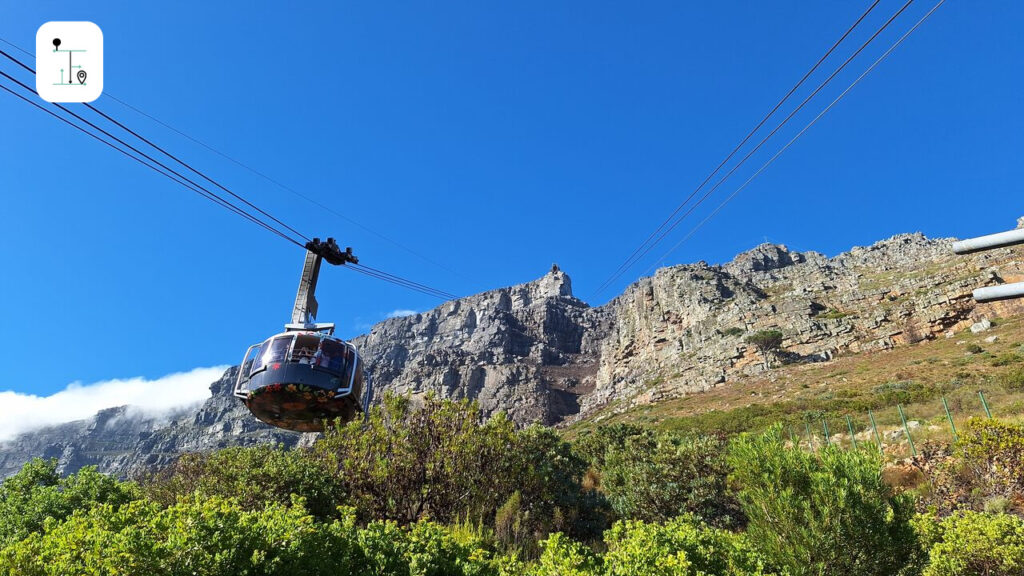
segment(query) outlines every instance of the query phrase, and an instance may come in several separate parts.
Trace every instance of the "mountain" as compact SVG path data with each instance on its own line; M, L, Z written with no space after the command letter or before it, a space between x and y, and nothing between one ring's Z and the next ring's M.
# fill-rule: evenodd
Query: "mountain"
M948 239L929 239L920 234L903 234L829 258L817 253L792 251L783 245L763 244L722 265L700 263L663 268L629 286L624 293L603 306L593 307L573 296L570 277L556 266L538 280L450 301L428 312L383 321L353 341L366 360L367 373L376 390L416 396L432 392L448 397L475 399L487 415L502 410L517 422L556 425L710 390L765 370L762 359L743 337L761 329L776 329L784 333L783 354L787 363L829 362L833 357L904 346L965 330L980 319L1024 314L1024 303L1010 301L978 305L971 297L972 288L1024 279L1024 264L1016 253L1007 249L955 257ZM65 473L89 464L119 476L166 464L182 452L273 442L291 446L313 440L313 436L277 430L256 421L230 393L235 368L211 385L211 397L197 408L155 418L126 407L105 410L90 419L26 433L0 445L0 476L10 475L32 456L57 457Z

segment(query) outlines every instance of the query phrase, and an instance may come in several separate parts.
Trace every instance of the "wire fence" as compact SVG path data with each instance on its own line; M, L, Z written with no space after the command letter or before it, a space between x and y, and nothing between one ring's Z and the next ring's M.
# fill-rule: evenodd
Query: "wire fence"
M902 403L897 403L894 408L899 416L900 427L884 434L880 433L874 411L868 408L866 415L870 426L861 428L859 433L858 428L850 414L842 415L842 422L846 435L841 432L835 434L830 428L830 418L826 415L816 418L805 418L802 438L793 424L785 426L792 446L803 449L816 450L823 447L834 446L840 447L847 446L855 450L865 445L863 440L858 444L858 435L873 438L874 444L881 453L885 454L887 446L898 449L905 444L913 458L918 456L917 446L914 441L914 432L917 428L917 422L908 418ZM959 437L953 412L944 394L940 399L951 440L955 443ZM979 389L977 397L986 418L993 419L990 405L983 391ZM832 417L833 424L837 417ZM815 432L818 427L821 432Z

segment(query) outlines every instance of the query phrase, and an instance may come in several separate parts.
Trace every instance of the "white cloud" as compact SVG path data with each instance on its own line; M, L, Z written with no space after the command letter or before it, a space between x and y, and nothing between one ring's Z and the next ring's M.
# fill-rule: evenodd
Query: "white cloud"
M210 396L209 385L219 379L228 367L218 366L170 374L151 381L143 378L115 379L84 385L78 382L70 384L64 389L49 396L39 396L11 391L0 391L0 440L6 440L20 433L46 426L88 418L100 410L127 404L144 413L154 415L174 409L197 404Z
M419 312L415 310L407 309L396 309L386 315L387 319L395 318L414 315L419 314Z

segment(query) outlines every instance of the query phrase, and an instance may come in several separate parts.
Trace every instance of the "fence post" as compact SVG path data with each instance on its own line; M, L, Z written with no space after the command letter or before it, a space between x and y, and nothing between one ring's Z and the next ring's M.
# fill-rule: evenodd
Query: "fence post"
M943 395L942 401L947 418L951 427L952 435L954 442L958 442L958 434L946 399Z
M848 430L850 434L851 441L852 447L855 451L857 449L857 445L854 431L851 420L849 415L847 413L846 417L846 421L848 426Z
M912 439L908 424L903 410L901 405L899 403L897 406L899 414L901 418L905 432L907 435L909 444L911 448L912 456L916 457L917 455L916 448Z
M799 444L794 434L792 425L790 424L788 427L790 439L792 444L794 448L799 449Z
M830 434L827 423L827 418L823 416L822 423L823 421L823 426L825 437L826 445L831 447Z
M809 426L809 422L805 420L805 427L808 440L808 444L809 448L812 452L814 451L813 442L813 437Z
M984 409L986 414L989 419L992 419L992 415L988 404L984 396L983 391L979 390L979 396Z
M883 445L880 437L874 417L872 411L868 408L868 413L872 427L875 439L878 444L879 449L880 453L884 455Z

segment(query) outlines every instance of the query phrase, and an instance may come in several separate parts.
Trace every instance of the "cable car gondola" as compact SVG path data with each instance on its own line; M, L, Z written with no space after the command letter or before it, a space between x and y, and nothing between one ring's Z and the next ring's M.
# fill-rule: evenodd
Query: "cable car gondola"
M363 364L357 350L352 344L334 336L334 323L315 323L317 304L314 295L322 260L332 264L359 263L350 248L342 252L331 237L325 243L315 239L306 245L307 253L290 324L285 325L285 331L250 347L243 358L233 392L259 420L277 427L300 432L322 432L325 424L336 419L347 422L363 411L371 390L364 383Z

